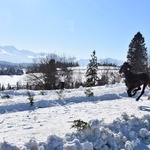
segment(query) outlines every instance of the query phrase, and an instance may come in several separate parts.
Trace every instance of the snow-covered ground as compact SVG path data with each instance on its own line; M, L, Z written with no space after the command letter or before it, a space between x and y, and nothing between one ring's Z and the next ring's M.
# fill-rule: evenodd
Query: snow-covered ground
M34 99L34 106L30 106L27 94L27 90L9 91L5 91L1 92L1 97L9 94L10 98L0 98L0 150L150 150L150 100L147 99L150 94L149 89L146 89L145 93L138 102L134 100L140 93L130 99L127 95L124 83L115 83L117 84L94 87L90 90L94 93L94 97L87 97L85 94L86 88L82 87L75 89L64 89L61 95L59 90L45 91L45 95L41 95L41 91L30 91L30 92ZM80 133L75 128L71 128L74 120L80 120L88 123L90 127Z
M0 75L0 83L1 87L3 85L6 89L8 86L9 83L12 87L16 87L17 82L21 85L26 85L26 74L22 74L24 75L9 75L11 76L5 75Z

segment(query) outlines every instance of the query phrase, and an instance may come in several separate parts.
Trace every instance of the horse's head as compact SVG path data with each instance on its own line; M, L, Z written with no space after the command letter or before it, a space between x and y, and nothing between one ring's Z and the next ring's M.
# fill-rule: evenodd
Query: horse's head
M119 71L120 74L125 73L128 71L131 71L131 65L127 62L125 62L121 67Z

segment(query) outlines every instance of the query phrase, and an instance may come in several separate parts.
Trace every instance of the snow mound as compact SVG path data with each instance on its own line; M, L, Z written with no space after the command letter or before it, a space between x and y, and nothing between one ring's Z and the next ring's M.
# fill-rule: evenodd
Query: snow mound
M138 148L139 149L148 149L150 142L150 115L145 115L141 118L137 118L136 116L128 116L128 115L124 113L120 118L118 118L111 123L110 124L106 124L101 120L97 120L97 119L89 121L89 123L90 127L85 128L82 132L77 132L69 134L66 134L65 138L63 139L55 135L51 135L48 137L46 142L39 142L39 143L33 138L29 140L30 141L26 143L25 142L24 147L18 148L17 146L9 144L9 143L5 141L1 143L0 144L0 150L134 150Z

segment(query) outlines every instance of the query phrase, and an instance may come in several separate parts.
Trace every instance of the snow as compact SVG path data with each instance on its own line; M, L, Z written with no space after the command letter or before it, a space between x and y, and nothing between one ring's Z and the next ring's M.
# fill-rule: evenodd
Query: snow
M117 84L94 87L92 87L93 97L88 97L84 94L87 88L83 87L79 87L78 89L66 89L61 92L58 90L44 91L46 95L42 95L40 91L30 91L30 92L34 99L34 105L30 106L29 100L27 94L27 90L10 90L2 91L0 96L9 94L10 98L0 98L0 150L145 150L150 150L150 100L148 100L149 92L148 87L145 91L145 93L138 102L134 100L140 94L138 93L133 97L128 97L124 83L115 83ZM71 128L74 121L79 119L88 123L91 126L79 133L75 128ZM11 82L14 82L15 78L11 78ZM3 78L3 81L9 81Z
M11 55L13 54L9 53L6 51L0 48L0 55L3 54Z
M0 77L0 81L1 87L3 85L6 89L8 86L8 82L12 87L15 86L15 88L18 81L22 86L23 84L26 85L25 82L26 84L25 80L26 78L26 74L22 74L24 75L9 75L11 76L5 75L1 75Z

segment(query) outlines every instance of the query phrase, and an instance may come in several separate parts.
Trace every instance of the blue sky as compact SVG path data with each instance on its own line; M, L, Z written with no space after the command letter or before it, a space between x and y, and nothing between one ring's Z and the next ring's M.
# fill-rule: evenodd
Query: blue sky
M29 50L35 52L45 52L68 56L80 58L90 58L93 50L96 50L96 54L99 59L108 57L122 60L126 60L127 53L129 44L136 33L137 33L139 30L145 39L146 47L150 50L150 4L149 0L78 0L0 0L0 46L12 45L19 49L24 49Z

